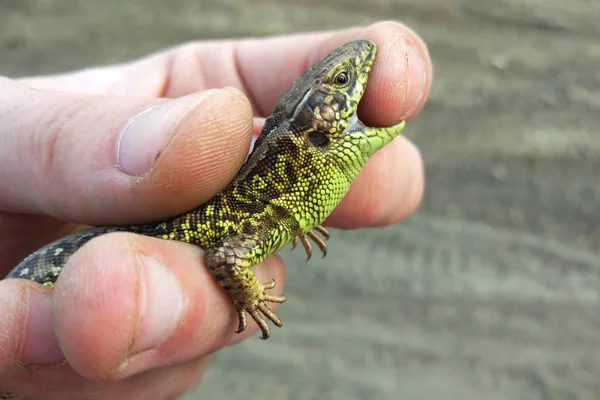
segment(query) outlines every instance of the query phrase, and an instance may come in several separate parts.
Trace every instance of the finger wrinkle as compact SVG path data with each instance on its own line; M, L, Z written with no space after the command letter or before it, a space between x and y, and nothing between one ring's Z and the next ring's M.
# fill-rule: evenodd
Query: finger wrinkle
M401 104L406 107L410 90L411 83L409 65L408 46L406 41L402 35L397 35L392 43L391 43L390 47L393 48L397 46L400 48L401 56L403 63L401 73L404 79L397 80L400 87L398 91L401 95Z
M161 69L163 69L164 73L159 75L162 75L162 80L159 84L157 93L157 97L168 97L169 90L174 76L174 71L177 52L168 52L162 63ZM131 69L135 69L134 65L130 65ZM157 62L161 62L158 59Z
M77 102L61 101L55 105L51 104L40 107L46 111L34 128L33 140L37 142L38 153L42 154L40 163L35 163L38 167L37 175L39 187L47 187L50 194L60 188L64 188L63 179L70 175L69 171L64 170L65 151L76 151L69 144L68 132L74 121L81 122L80 116L85 115L93 104L88 97L81 96ZM64 195L44 197L44 203L38 204L39 208L53 215L68 216L70 207L68 202L64 202Z
M231 41L220 41L216 42L197 43L196 46L198 55L204 81L206 88L222 88L226 86L232 86L244 92L244 86L237 69L233 45Z
M240 62L239 45L235 42L228 42L229 46L228 46L231 50L231 60L233 67L241 88L244 93L247 97L251 104L253 109L260 115L267 115L268 113L263 110L259 103L256 100L256 96L253 92L252 88L248 83L247 78L248 80L247 73L243 66L244 64Z
M30 286L21 284L22 281L14 280L5 280L0 282L0 302L3 308L2 312L3 320L0 326L0 376L4 374L13 365L23 349L25 328L27 323L27 313L29 306L27 292Z
M43 115L40 119L40 121L34 130L34 139L38 139L38 146L33 147L39 149L42 168L47 171L53 171L55 167L55 161L58 157L58 144L63 128L64 123L76 114L77 110L67 107L59 113L56 112L55 107L49 104L48 108L40 107L46 110L46 115L54 116L59 115L60 117L56 119L48 119L47 124L45 120L47 118Z
M31 159L40 161L30 164L34 169L33 174L37 183L38 187L52 186L57 175L62 154L65 125L77 115L82 110L77 107L70 106L68 102L58 101L60 102L45 101L43 100L38 102L34 107L42 111L41 115L32 122L34 126L32 130L32 135L21 135L20 137L31 142L23 145L31 155ZM44 203L38 205L39 208L48 210L49 208L60 207L60 204L52 204ZM34 199L35 203L42 199Z
M165 79L168 82L164 89L163 97L178 97L198 91L205 90L209 88L206 77L206 67L205 60L207 52L206 47L210 44L207 42L202 44L198 42L189 42L181 45L167 52L167 57L171 59L169 63L170 67L166 72L170 75Z

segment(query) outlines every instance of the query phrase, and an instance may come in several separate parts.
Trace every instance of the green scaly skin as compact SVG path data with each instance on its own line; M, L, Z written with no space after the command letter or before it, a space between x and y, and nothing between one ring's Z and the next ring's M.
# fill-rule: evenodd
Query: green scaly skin
M281 98L266 123L248 159L232 182L219 194L204 204L186 213L167 220L143 225L99 227L72 234L47 245L26 258L9 274L8 278L26 278L53 287L68 258L89 240L104 233L126 231L164 239L196 244L205 249L204 262L216 281L230 296L239 314L238 333L246 329L248 312L262 330L262 338L267 339L271 333L265 317L280 327L283 322L267 307L266 302L284 303L286 297L267 294L265 290L275 287L275 282L260 283L251 268L289 243L303 243L309 259L312 252L309 237L326 255L326 244L317 231L327 240L328 232L320 225L339 203L347 192L353 180L370 157L402 132L405 122L389 127L375 128L364 126L357 118L358 103L363 95L376 54L375 44L361 39L341 46L303 73Z

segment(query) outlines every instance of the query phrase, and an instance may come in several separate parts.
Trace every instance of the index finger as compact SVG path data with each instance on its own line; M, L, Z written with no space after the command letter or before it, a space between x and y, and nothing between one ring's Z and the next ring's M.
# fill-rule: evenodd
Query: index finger
M278 99L298 76L313 63L341 44L357 39L369 39L378 45L378 59L371 74L369 86L361 103L360 116L367 124L386 125L414 117L423 105L431 87L432 69L428 51L422 39L413 31L401 23L387 21L367 26L327 32L311 33L264 38L229 41L194 41L133 62L112 67L86 70L72 74L24 79L32 86L43 89L62 90L81 92L131 94L153 97L178 97L206 89L233 86L243 91L250 100L257 116L267 117Z
M405 26L395 22L382 22L363 28L359 27L339 31L246 41L237 45L237 56L238 72L245 85L245 90L261 116L268 116L278 99L299 75L311 65L342 44L358 39L369 39L378 46L378 56L371 73L367 90L361 101L360 116L366 123L377 125L390 125L405 119L410 119L423 106L431 85L431 65L426 46L418 35Z

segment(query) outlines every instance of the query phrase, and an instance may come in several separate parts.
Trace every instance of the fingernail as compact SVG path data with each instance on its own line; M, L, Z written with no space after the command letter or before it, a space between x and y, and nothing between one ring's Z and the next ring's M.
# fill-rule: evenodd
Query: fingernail
M117 163L119 168L127 174L135 176L143 175L151 171L157 158L172 139L178 125L183 118L209 97L216 90L209 90L204 92L191 94L145 110L133 117L123 129L117 141Z
M135 354L156 347L166 340L176 328L181 316L183 300L181 288L174 275L156 259L151 257L143 257L143 281L141 299L141 314L142 322L135 343L130 353Z
M426 72L424 63L419 54L415 49L408 45L407 48L407 57L408 91L406 99L406 104L409 105L405 117L412 114L413 110L418 106L424 94L426 79Z
M43 293L31 288L27 288L25 298L27 305L27 315L25 325L25 338L20 358L23 363L37 365L55 365L63 362L64 358L56 337L54 331L52 320L52 299L50 295Z

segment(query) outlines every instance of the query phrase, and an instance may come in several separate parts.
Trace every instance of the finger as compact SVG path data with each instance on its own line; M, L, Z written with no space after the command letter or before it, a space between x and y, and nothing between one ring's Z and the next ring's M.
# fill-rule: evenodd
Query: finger
M154 369L128 378L110 382L86 379L75 371L65 362L54 333L52 317L52 295L49 289L25 280L0 280L0 303L3 309L3 328L0 337L0 394L4 395L7 391L30 398L59 399L92 397L96 399L129 398L175 398L196 383L203 372L209 357L202 357L185 362Z
M150 370L119 381L108 382L104 381L93 381L80 376L67 365L59 367L21 367L30 376L26 379L11 376L7 377L5 387L11 387L10 391L3 387L0 388L0 399L42 399L46 400L83 399L107 400L118 399L176 399L197 383L203 374L209 361L208 357L170 366Z
M92 379L120 379L148 369L186 361L209 354L241 337L235 333L238 319L230 298L219 286L202 263L202 251L196 246L122 233L101 236L91 241L74 254L63 271L54 291L54 324L58 342L68 362L79 374ZM270 258L254 270L261 281L276 280L277 286L272 292L279 295L285 282L283 264L278 258ZM247 337L255 333L258 327L251 323L242 337Z
M102 393L101 399L111 400L116 399L177 399L187 391L199 382L211 358L206 356L200 358L185 362L149 370L115 382L108 383L104 381L95 381L93 386L89 384L90 380L85 380L83 385L86 389L92 386L94 390L88 389L89 393ZM70 398L72 397L64 396L59 399ZM73 390L72 395L77 394L77 391Z
M339 205L327 219L326 224L345 229L353 229L363 227L378 227L393 224L404 220L416 210L422 199L424 190L424 171L422 158L418 149L407 139L401 136L397 138L375 154L367 163L352 184L350 190Z
M60 366L64 359L52 328L51 297L51 290L31 282L22 280L2 280L0 284L0 305L2 309L2 332L0 336L0 388L15 393L22 393L26 388L26 382L29 377L25 366L33 364L51 366Z
M340 45L356 39L367 39L373 41L378 47L378 56L371 73L367 90L361 102L360 115L367 124L382 125L389 125L404 119L410 119L420 110L429 92L432 72L430 59L425 44L412 30L401 24L394 22L385 22L372 25L365 28L361 27L331 32L246 41L233 45L234 60L237 60L237 70L240 82L244 83L243 90L254 103L261 116L268 115L281 95L304 70ZM209 85L214 80L220 79L222 75L210 74L216 77L207 80ZM205 70L211 67L205 65Z
M256 114L265 117L270 113L279 97L304 70L339 45L357 39L371 39L378 45L378 59L371 74L370 83L361 106L361 118L369 124L386 125L414 117L423 105L431 87L432 73L431 62L426 45L416 33L404 25L388 21L344 30L237 41L220 41L192 42L127 64L106 68L87 70L65 75L24 79L28 84L39 88L80 92L132 94L136 93L154 97L177 97L198 91L232 85L240 89L251 99ZM89 82L95 82L91 88Z
M158 219L186 211L205 201L222 189L233 177L245 159L250 140L252 125L251 110L245 97L233 88L198 93L171 101L111 96L88 96L66 93L36 91L16 82L4 79L0 83L0 167L0 209L17 213L40 213L67 220L74 220L90 224L138 222Z

